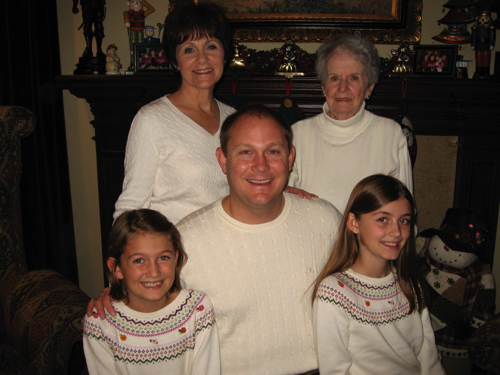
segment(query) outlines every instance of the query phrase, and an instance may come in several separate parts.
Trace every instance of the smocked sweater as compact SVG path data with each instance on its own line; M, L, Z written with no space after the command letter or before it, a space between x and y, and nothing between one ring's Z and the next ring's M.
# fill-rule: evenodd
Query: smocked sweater
M229 190L226 177L222 171L215 156L216 150L220 145L219 135L220 127L216 134L212 135L184 114L170 102L167 95L141 108L134 119L128 137L125 158L125 174L122 193L115 204L114 219L127 210L142 208L151 208L164 214L171 222L175 223L188 214L217 200L228 194ZM233 113L234 109L219 102L220 125L229 114Z
M428 310L424 309L421 315L417 312L409 313L409 304L392 273L385 277L378 279L368 277L350 270L333 274L323 280L315 297L314 311L315 340L318 356L320 375L345 374L379 375L384 374L399 375L444 375L435 343Z
M280 216L269 223L254 225L244 224L233 219L224 211L220 200L184 218L178 225L189 260L182 272L182 278L188 287L199 289L209 294L214 304L220 338L222 374L229 375L297 374L318 368L313 341L311 296L311 285L323 267L331 252L341 218L338 212L326 201L319 199L304 199L285 193L285 206Z
M143 313L130 309L122 302L112 302L116 312L115 318L106 312L106 319L102 321L96 313L90 317L85 316L83 327L84 331L83 342L89 374L139 374L143 375L178 374L211 374L216 375L220 374L220 358L218 336L212 303L204 293L191 290L182 290L173 302L164 308L153 313Z
M323 113L309 119L303 120L293 125L294 144L296 149L296 157L289 184L315 194L331 203L343 214L351 191L360 180L368 176L379 173L392 176L400 180L412 191L413 187L412 176L412 170L406 140L400 127L395 121L375 115L364 109L364 105L358 113L348 120L336 120L327 115L329 109L326 102L323 107Z

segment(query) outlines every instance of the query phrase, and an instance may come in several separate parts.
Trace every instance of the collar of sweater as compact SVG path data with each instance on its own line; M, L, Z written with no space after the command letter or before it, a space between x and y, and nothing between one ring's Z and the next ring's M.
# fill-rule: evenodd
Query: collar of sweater
M284 223L287 219L291 210L292 202L293 200L298 198L299 200L304 198L299 198L295 194L291 194L283 192L285 200L285 204L283 209L280 215L275 219L269 222L260 224L249 224L243 223L233 218L228 214L225 211L222 206L222 198L218 201L214 202L216 210L222 219L226 221L230 226L235 227L237 231L243 232L254 233L259 233L275 229Z
M337 120L332 118L328 115L329 109L328 104L325 102L323 106L323 113L319 117L321 127L328 133L338 136L352 137L357 135L366 129L369 124L372 115L370 112L365 110L365 103L363 102L361 109L352 118L345 120Z

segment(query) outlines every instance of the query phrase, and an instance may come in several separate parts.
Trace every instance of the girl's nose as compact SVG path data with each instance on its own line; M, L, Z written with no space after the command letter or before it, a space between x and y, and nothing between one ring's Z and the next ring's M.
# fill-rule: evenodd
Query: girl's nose
M154 277L158 276L160 272L159 271L160 268L157 262L151 262L148 271L148 276L153 277Z
M399 223L395 223L391 226L389 234L394 237L398 237L401 236L401 229Z

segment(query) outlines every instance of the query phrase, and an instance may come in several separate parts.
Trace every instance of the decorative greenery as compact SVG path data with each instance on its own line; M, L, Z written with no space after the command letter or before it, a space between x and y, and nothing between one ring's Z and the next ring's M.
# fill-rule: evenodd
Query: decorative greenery
M247 72L252 75L274 75L279 69L284 59L285 50L287 45L286 42L280 49L276 48L269 50L264 50L258 51L254 49L250 49L243 45L237 45L239 55L242 57ZM316 53L309 53L292 43L292 48L298 68L303 72L305 76L316 76L315 65ZM393 58L380 57L380 66L381 74L385 74L392 65Z
M279 69L283 62L286 45L285 43L281 48L277 49L277 48L267 51L258 51L254 49L250 49L243 45L238 46L239 55L243 58L246 69L251 75L274 75ZM314 63L316 57L316 53L310 54L294 44L292 46L299 70L307 76L315 76Z

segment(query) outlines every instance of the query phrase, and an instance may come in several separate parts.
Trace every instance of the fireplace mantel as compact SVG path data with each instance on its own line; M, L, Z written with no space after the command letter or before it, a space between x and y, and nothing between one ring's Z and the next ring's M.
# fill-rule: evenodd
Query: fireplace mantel
M458 136L459 145L457 159L454 198L454 206L465 206L482 212L491 226L490 236L487 243L488 261L492 263L500 201L500 80L461 80L446 78L411 77L407 79L406 97L410 107L412 124L417 135ZM180 81L171 73L124 76L60 76L54 81L59 89L67 89L74 95L87 101L94 116L95 140L96 144L100 216L103 250L107 249L107 235L110 230L115 202L122 189L124 151L131 122L139 108L153 100L176 90ZM261 103L278 109L286 93L286 78L279 76L240 76L237 81L236 94L247 103ZM393 118L402 94L402 80L398 78L382 78L376 86L371 98L367 102L367 109L379 115ZM324 101L320 84L315 77L295 77L290 95L308 117L320 113ZM232 91L233 83L231 76L224 76L216 88L215 96L223 102Z

